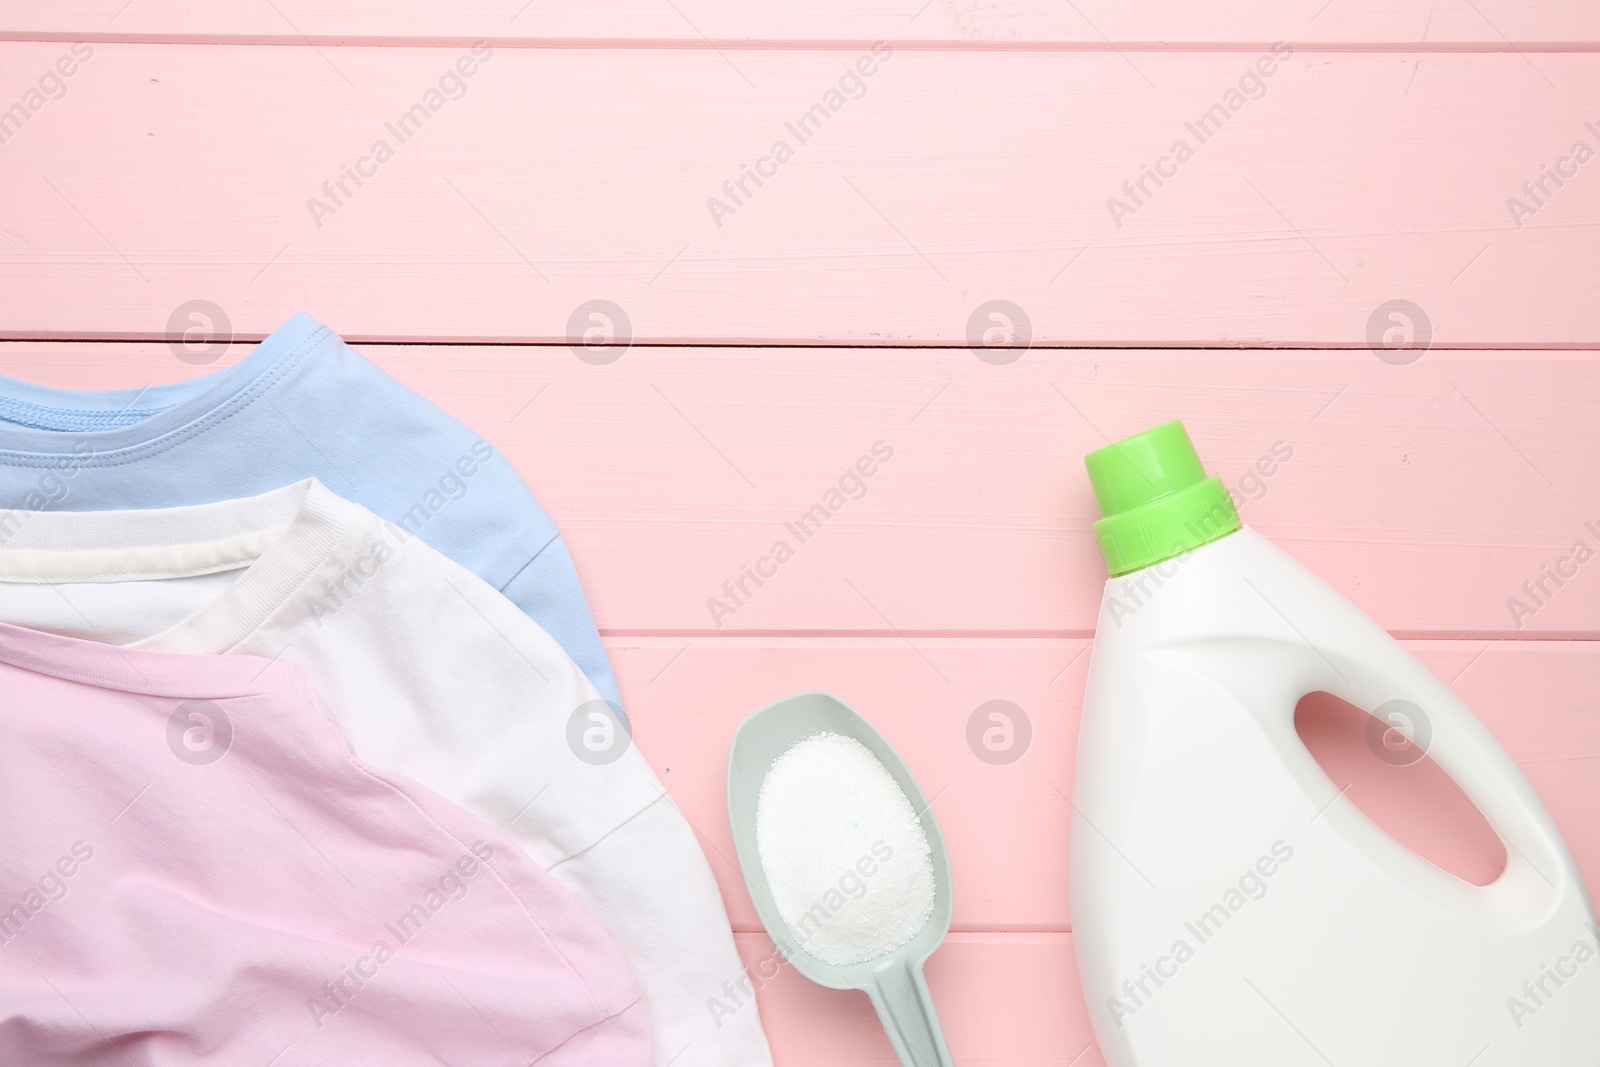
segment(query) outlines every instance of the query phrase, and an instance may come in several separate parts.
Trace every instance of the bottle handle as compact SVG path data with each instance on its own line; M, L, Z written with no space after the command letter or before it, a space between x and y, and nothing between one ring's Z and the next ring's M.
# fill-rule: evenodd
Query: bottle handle
M1373 718L1375 730L1396 730L1444 770L1485 818L1507 848L1507 865L1502 875L1487 887L1470 886L1404 850L1445 881L1436 885L1490 890L1514 900L1542 905L1565 894L1575 873L1559 832L1531 784L1494 737L1453 691L1384 634L1383 647L1364 649L1362 656L1341 656L1337 665L1326 657L1310 657L1298 682L1303 694L1321 690L1352 704ZM1393 844L1388 835L1362 818L1360 825Z

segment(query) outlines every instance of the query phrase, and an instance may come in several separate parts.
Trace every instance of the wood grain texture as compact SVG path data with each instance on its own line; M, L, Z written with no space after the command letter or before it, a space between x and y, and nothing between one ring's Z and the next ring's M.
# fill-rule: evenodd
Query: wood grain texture
M572 0L461 0L448 4L416 0L369 0L194 3L166 0L11 0L0 23L3 36L217 40L421 42L486 40L543 44L599 41L662 45L737 47L748 42L889 41L935 45L1086 46L1173 44L1212 47L1279 40L1321 44L1434 44L1491 47L1591 44L1600 38L1600 12L1583 0L1402 2L1301 0L1263 5L1238 1L1198 4L1181 0L1079 0L1071 5L1038 0L893 0L866 5L837 0L752 5L723 0L633 0L599 5Z
M935 800L955 866L956 930L927 968L956 1058L965 1067L1098 1067L1072 956L1066 858L1075 740L1102 571L1080 455L1110 439L1180 416L1251 522L1393 632L1475 709L1528 774L1598 888L1600 561L1569 569L1577 541L1600 550L1600 160L1574 167L1576 142L1600 150L1600 8L1588 0L1072 0L900 0L746 5L722 0L391 0L8 0L0 25L0 373L73 388L134 387L203 373L169 348L189 301L213 301L237 338L257 338L303 307L360 345L378 364L482 433L532 484L565 532L613 656L640 745L697 831L725 895L779 1067L892 1067L894 1057L867 1002L776 968L732 858L722 786L728 742L743 717L790 692L827 688L874 719ZM1424 857L1478 882L1496 871L1501 847L1439 773L1379 762L1350 722L1307 714L1305 737L1339 791ZM590 365L568 349L576 308L597 298L621 305L634 346L612 365ZM970 748L969 720L987 700L1014 702L1032 734L1014 763L985 763ZM1369 350L1372 327L1417 325L1378 309L1396 299L1420 304L1435 349L1402 367ZM1034 347L1018 353L966 349L995 299L1020 306ZM727 191L782 138L794 153L761 183ZM881 40L894 49L859 86L839 79ZM1194 153L1160 184L1143 175L1182 138ZM745 575L782 539L794 554L757 584ZM392 153L358 184L343 176L382 140ZM827 114L803 139L787 126L820 103ZM1189 127L1219 103L1227 115L1202 137ZM819 503L830 513L804 534L791 525ZM416 129L390 129L421 103ZM1262 60L1272 77L1240 82ZM1261 59L1280 40L1293 57Z
M1088 635L1093 628L1105 571L1090 533L1097 513L1080 460L1085 451L1176 416L1185 420L1207 464L1239 495L1243 516L1389 629L1410 636L1593 637L1600 633L1600 562L1585 564L1559 586L1543 576L1581 541L1600 551L1599 475L1600 359L1589 353L1429 353L1411 366L1390 366L1368 352L1286 353L1030 352L1010 366L991 366L967 351L842 351L633 348L611 366L590 366L562 348L359 346L379 365L483 434L519 468L566 532L600 626L611 632L872 632ZM0 373L60 385L139 386L199 374L164 345L24 343L0 345ZM820 527L792 527L881 441L895 453ZM744 573L756 565L774 573L758 587ZM779 567L772 547L782 539L794 554Z
M641 746L702 840L738 929L760 929L733 857L723 790L727 750L738 722L775 699L810 688L830 691L874 721L898 749L930 798L952 854L956 930L985 932L1067 932L1067 845L1075 747L1088 659L1085 640L916 638L909 641L890 635L872 638L613 638L608 641ZM1591 684L1600 668L1600 648L1591 642L1425 642L1408 642L1408 648L1470 705L1523 768L1562 829L1592 887L1600 888L1600 819L1592 800L1600 764L1600 723ZM1397 838L1448 871L1471 875L1496 868L1499 844L1464 816L1458 793L1429 774L1429 763L1399 769L1379 760L1359 734L1319 737L1312 751L1337 774L1327 785L1330 801L1341 789ZM980 704L997 699L1012 701L1031 724L1032 740L1014 763L993 766L968 747L968 721Z
M824 106L860 50L498 50L404 142L389 128L466 54L458 49L104 45L1 147L0 336L165 336L173 309L197 297L220 303L241 335L262 335L290 308L309 303L354 338L563 341L578 305L600 297L623 306L636 340L967 344L972 315L995 298L1021 306L1037 345L1366 345L1374 310L1396 298L1421 305L1438 346L1600 345L1600 160L1577 166L1573 144L1599 145L1600 54L1298 53L1277 66L1260 99L1227 96L1263 57L1247 53L896 52L835 114ZM0 44L0 102L22 100L66 45ZM1533 214L1513 219L1507 204L1548 165L1577 169ZM756 164L774 174L740 196L723 188ZM803 143L789 128L814 105L828 115ZM1215 105L1225 114L1203 143L1188 129ZM364 166L372 176L331 194L344 166ZM1193 159L1162 163L1180 138L1192 143ZM1140 169L1150 163L1176 172L1158 188ZM761 164L782 139L794 156ZM1138 208L1113 222L1110 199ZM362 164L381 140L394 156Z

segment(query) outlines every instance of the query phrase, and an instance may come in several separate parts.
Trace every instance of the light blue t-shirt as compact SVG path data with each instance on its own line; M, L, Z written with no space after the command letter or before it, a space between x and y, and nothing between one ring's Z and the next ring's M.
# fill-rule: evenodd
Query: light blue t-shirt
M609 702L620 703L614 677L559 530L511 465L477 435L364 359L303 312L278 329L239 363L201 378L139 390L85 392L51 389L0 376L0 508L98 510L190 505L255 495L313 476L345 497L410 531L499 589L559 642ZM0 524L0 544L11 533Z

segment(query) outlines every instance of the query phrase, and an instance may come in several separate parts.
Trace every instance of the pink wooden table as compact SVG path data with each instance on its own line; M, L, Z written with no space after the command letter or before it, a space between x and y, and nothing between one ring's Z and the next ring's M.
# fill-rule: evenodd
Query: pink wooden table
M1600 550L1600 10L1589 0L1074 0L787 0L755 6L723 0L400 0L11 0L0 14L0 373L61 385L108 388L175 380L226 364L295 310L309 310L509 454L565 529L620 674L640 743L702 837L750 962L770 951L733 866L720 782L732 729L754 708L799 689L828 688L875 719L937 800L956 868L956 928L929 968L958 1064L1099 1065L1074 977L1065 854L1076 726L1101 580L1081 453L1162 420L1181 416L1252 522L1400 636L1492 726L1544 796L1594 884L1600 885L1600 561L1533 603L1523 589L1582 542ZM1397 836L1447 869L1482 882L1495 874L1499 843L1430 764L1390 768L1364 747L1358 718L1309 706L1303 732L1335 779ZM759 989L760 1006L782 1066L892 1063L864 999L813 987L785 971ZM754 596L732 605L723 590L878 441L894 455ZM967 745L967 720L988 700L1010 700L1031 723L1031 742L1008 763L982 761ZM614 362L582 361L568 343L592 326L617 340ZM237 343L198 353L174 343L191 325L223 331Z

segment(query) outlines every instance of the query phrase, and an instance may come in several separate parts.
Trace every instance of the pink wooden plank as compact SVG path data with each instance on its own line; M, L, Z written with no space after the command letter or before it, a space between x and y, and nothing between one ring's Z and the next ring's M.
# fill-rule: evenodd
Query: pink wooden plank
M1363 347L1379 306L1400 298L1424 307L1437 345L1600 345L1600 161L1555 187L1541 166L1575 167L1574 143L1600 148L1600 55L1298 53L1274 69L1261 99L1228 98L1259 58L1255 52L1143 54L901 50L877 66L860 99L828 98L860 50L499 50L404 143L386 125L427 100L463 49L98 45L56 101L44 101L1 146L0 336L164 336L175 307L201 297L224 306L241 335L261 335L289 308L311 302L349 333L364 338L565 340L575 309L594 298L622 305L638 340L964 344L990 300L1020 305L1037 344L1306 344ZM0 102L23 100L67 45L0 45ZM373 174L346 196L323 191L349 164ZM815 104L831 116L803 142L787 127ZM1514 219L1507 202L1544 180L1538 212ZM1230 116L1201 143L1188 128L1214 105ZM723 189L757 163L775 175L741 195ZM1181 137L1196 151L1184 165L1160 162ZM1147 163L1177 170L1159 189L1140 170ZM786 163L760 163L781 139L794 151ZM380 166L369 153L380 139L395 153ZM1112 197L1138 208L1113 222Z
M1095 1047L1073 960L1070 934L963 934L953 934L927 964L927 974L956 1063L968 1067L1104 1067ZM898 1063L864 994L818 988L785 966L757 989L757 1003L779 1067L897 1067ZM739 947L747 969L756 975L773 974L772 943L761 933L739 936Z
M907 633L1089 633L1105 574L1089 531L1096 512L1080 463L1083 452L1175 416L1186 420L1207 462L1242 498L1244 516L1388 628L1410 635L1600 635L1600 564L1587 564L1559 587L1543 575L1581 540L1600 550L1600 480L1590 428L1600 423L1600 367L1592 354L1429 354L1411 366L1390 366L1366 351L1257 353L1033 352L1002 368L957 351L826 351L633 348L611 366L593 366L558 348L362 346L381 365L483 433L519 466L568 534L601 626L618 632L886 632L885 618ZM64 385L141 385L200 373L162 345L39 343L0 344L0 373ZM854 499L804 542L786 527L810 509L880 440L895 451ZM737 602L724 591L784 538L794 556ZM1284 463L1272 459L1277 442L1294 454ZM1250 473L1265 456L1271 477Z
M1061 931L1067 928L1067 832L1075 745L1088 659L1083 639L885 638L611 638L609 644L635 724L635 737L702 840L738 927L760 929L735 863L727 826L724 785L727 749L737 724L764 704L809 688L829 690L873 720L900 751L930 797L951 851L955 883L955 928L972 931ZM1593 801L1600 767L1600 726L1589 691L1600 662L1600 645L1592 642L1425 642L1409 645L1442 680L1452 683L1524 769L1561 827L1593 886L1600 886L1600 816ZM1314 747L1341 787L1400 841L1446 869L1482 881L1501 859L1499 842L1463 814L1458 792L1430 776L1428 763L1401 768L1381 761L1360 734L1320 736ZM991 700L1010 700L1031 726L1031 739L1010 763L988 763L968 744L968 723L977 709Z
M11 0L0 25L7 35L97 36L298 41L376 40L617 41L702 45L707 37L722 48L752 41L892 41L910 43L1011 43L1058 45L1267 42L1468 44L1500 48L1508 44L1591 43L1600 38L1600 12L1580 0L1543 0L1537 4L1504 0L1381 3L1376 0L1310 0L1264 5L1235 0L1198 5L1177 0L1084 0L1072 5L1026 0L981 4L966 0L894 0L866 5L830 0L803 3L751 5L724 0L636 0L600 5L571 0L461 0L447 5L417 0L346 0L336 3L284 0L274 3L187 3L177 0Z

